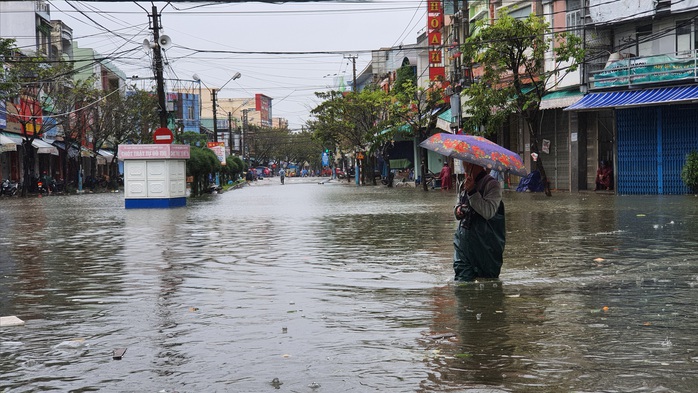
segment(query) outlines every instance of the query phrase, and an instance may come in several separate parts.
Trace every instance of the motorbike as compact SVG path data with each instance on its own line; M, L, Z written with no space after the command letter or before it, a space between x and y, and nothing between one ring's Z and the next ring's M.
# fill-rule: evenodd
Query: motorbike
M3 180L0 186L0 195L11 196L13 196L17 194L18 190L18 184L7 179Z
M49 190L48 185L44 184L44 182L40 181L38 181L36 185L36 189L38 194L40 195L44 195L48 196L50 194Z

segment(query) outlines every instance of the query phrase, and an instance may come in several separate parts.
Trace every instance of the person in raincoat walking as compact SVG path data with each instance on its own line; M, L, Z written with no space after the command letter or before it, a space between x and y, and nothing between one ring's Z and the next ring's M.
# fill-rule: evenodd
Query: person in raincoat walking
M454 210L455 217L459 222L454 238L454 251L453 264L456 281L473 281L477 278L498 278L503 262L503 253L505 245L505 214L501 187L498 181L487 174L485 168L471 163L464 162L466 178L459 191L458 203Z

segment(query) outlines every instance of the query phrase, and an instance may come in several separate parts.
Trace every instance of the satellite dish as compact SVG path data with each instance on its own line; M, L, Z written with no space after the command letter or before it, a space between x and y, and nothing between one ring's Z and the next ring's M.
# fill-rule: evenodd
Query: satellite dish
M172 46L172 42L169 36L167 35L163 35L159 37L159 41L158 42L161 48L161 49L165 50L171 47Z
M152 48L150 43L148 39L144 39L142 46L146 52L149 52L151 49Z

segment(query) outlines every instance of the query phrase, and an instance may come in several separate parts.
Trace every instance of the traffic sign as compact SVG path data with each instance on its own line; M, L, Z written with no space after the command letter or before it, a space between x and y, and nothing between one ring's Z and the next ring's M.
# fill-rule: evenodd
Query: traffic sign
M173 134L171 130L165 127L162 127L155 130L153 134L153 139L155 144L171 144L173 141Z

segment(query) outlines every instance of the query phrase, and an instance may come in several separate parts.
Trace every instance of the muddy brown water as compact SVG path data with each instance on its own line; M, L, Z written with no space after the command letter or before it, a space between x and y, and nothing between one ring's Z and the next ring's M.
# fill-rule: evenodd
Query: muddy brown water
M409 188L362 187L324 180L287 178L283 187L275 177L241 189L190 201L186 208L162 210L124 210L123 193L25 199L0 197L0 316L17 315L26 325L0 328L0 392L259 392L270 391L303 392L691 392L698 386L695 334L698 323L698 199L692 196L626 196L556 193L551 199L539 194L505 193L508 239L501 279L457 287L452 281L453 194ZM126 348L120 361L113 359L114 350Z

